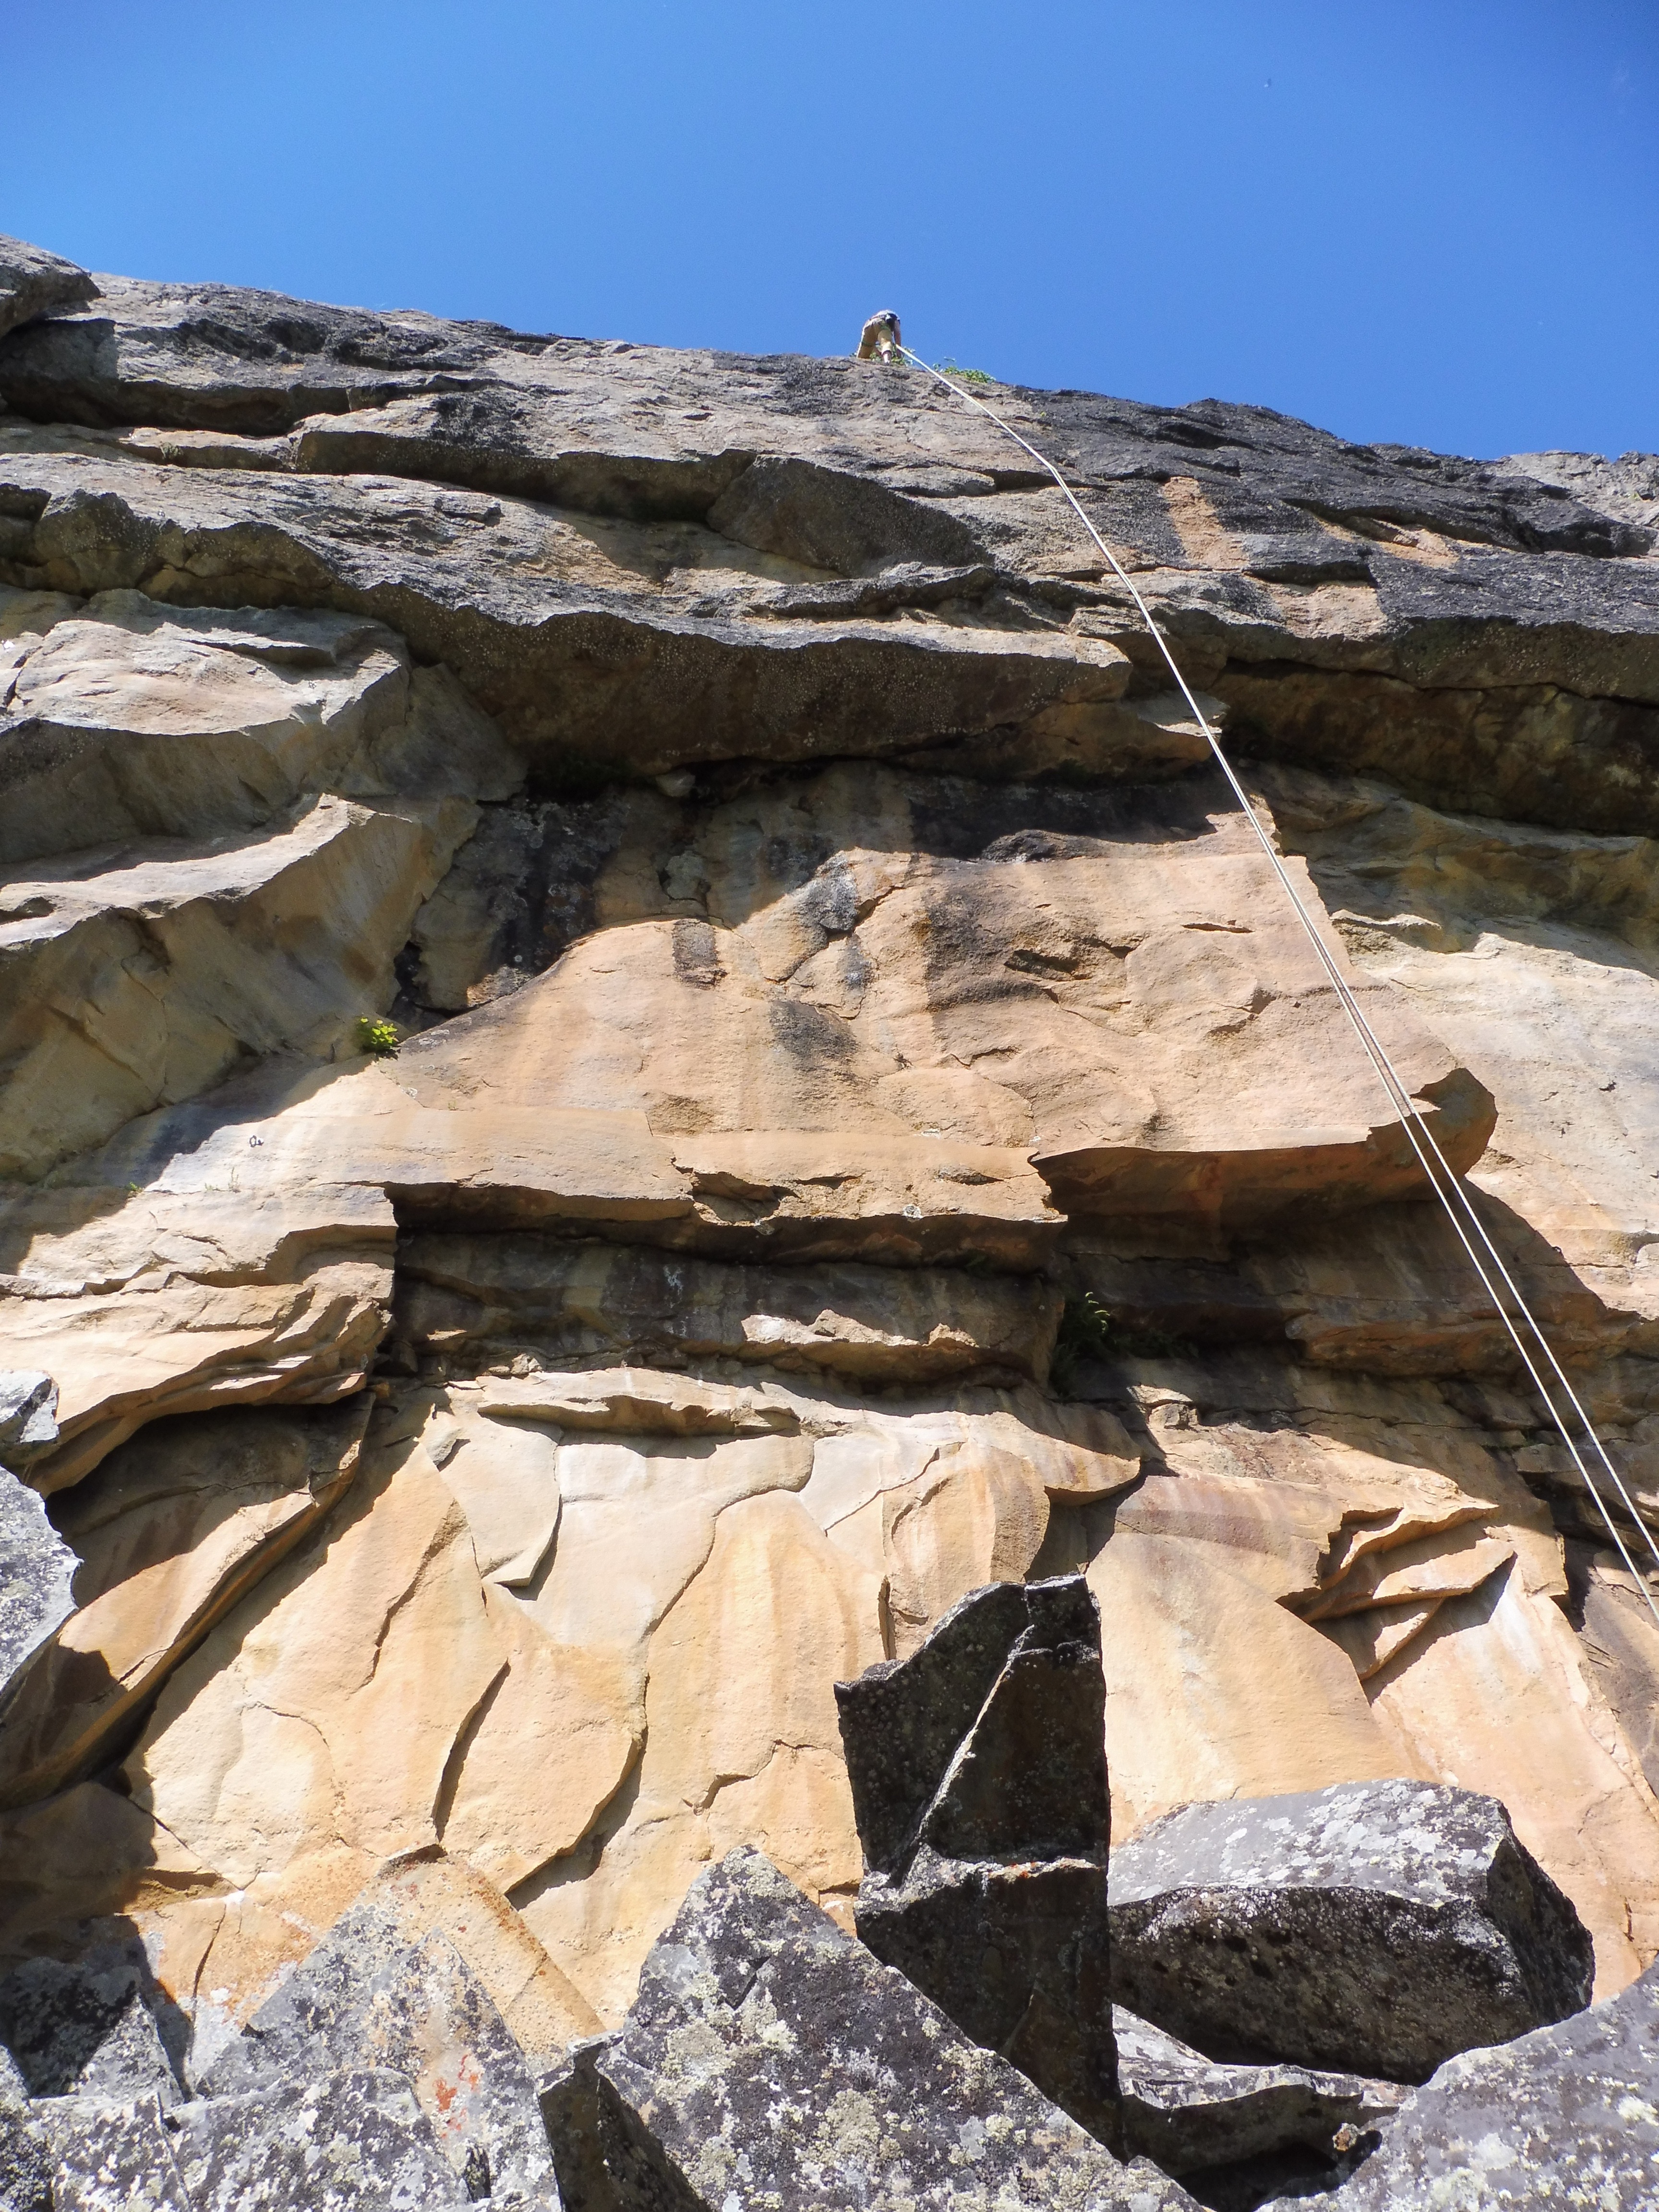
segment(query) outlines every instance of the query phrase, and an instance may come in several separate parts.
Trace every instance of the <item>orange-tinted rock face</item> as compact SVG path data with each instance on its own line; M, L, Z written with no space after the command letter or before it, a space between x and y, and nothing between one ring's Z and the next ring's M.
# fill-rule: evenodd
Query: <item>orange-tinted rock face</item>
M1659 1634L1492 1317L1267 864L1068 511L952 404L879 368L547 346L422 324L422 374L466 374L467 398L353 365L369 337L308 357L185 344L182 295L120 286L92 365L75 292L1 347L0 539L0 1368L52 1376L58 1424L0 1446L81 1559L73 1612L0 1705L0 1953L63 1958L134 1928L193 2034L198 2069L366 1888L456 1946L528 2051L614 2023L701 1867L753 1844L847 1926L862 1869L832 1684L910 1651L970 1589L1080 1571L1100 1604L1115 1838L1183 1803L1401 1776L1492 1794L1595 1933L1601 1988L1620 1988L1659 1951ZM1318 927L1572 1370L1638 1498L1659 1508L1659 1077L1654 1071L1659 567L1623 479L1362 456L1276 417L1011 394L1020 422L1068 460L1237 741L1262 815ZM359 317L392 362L415 326Z

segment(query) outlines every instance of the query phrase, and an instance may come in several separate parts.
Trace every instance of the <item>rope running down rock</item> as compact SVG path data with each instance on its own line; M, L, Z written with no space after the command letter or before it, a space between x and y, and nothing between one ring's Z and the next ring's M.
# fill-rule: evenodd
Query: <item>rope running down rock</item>
M1240 808L1243 811L1390 1101L1419 1160L1608 1530L1609 1535L1659 1626L1659 1603L1644 1572L1638 1568L1584 1456L1520 1330L1524 1326L1659 1568L1659 1541L1642 1515L1474 1204L1366 1017L1298 891L1141 593L1103 538L1057 466L992 408L901 342L896 316L872 318L888 325L893 350L990 421L1051 477L1129 597L1159 651ZM1516 1316L1504 1304L1499 1283L1515 1302Z

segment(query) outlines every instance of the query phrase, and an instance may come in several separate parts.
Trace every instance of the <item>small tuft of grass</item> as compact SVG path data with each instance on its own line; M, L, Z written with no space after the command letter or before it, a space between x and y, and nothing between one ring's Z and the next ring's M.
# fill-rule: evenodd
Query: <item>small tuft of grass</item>
M952 358L934 365L940 373L966 382L991 385L998 380L987 372L976 368L962 366Z
M382 1057L396 1054L401 1039L397 1025L389 1019L366 1016L359 1017L356 1024L356 1039L360 1049L367 1055Z

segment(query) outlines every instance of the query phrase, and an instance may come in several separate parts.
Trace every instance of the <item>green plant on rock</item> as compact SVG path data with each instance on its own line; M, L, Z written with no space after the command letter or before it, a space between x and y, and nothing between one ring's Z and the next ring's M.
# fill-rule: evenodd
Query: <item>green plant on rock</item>
M400 1041L398 1026L389 1019L365 1015L359 1018L356 1024L356 1039L361 1051L371 1056L383 1057L395 1054Z
M1076 1386L1079 1369L1085 1361L1103 1358L1109 1348L1112 1316L1092 1291L1066 1297L1050 1365L1050 1382L1060 1394L1069 1395Z
M998 380L981 368L962 366L951 359L934 365L940 373L971 383L990 385Z

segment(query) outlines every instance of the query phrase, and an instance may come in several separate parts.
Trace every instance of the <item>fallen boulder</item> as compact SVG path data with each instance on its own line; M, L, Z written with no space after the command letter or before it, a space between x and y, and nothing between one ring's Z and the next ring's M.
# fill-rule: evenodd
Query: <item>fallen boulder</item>
M91 2098L114 2105L157 2096L164 2106L176 2102L181 2092L174 2056L167 2041L183 2046L184 2024L155 1986L141 1942L100 1945L75 1964L43 1957L25 1961L0 1979L0 2043L11 2056L27 2094L33 2099ZM158 2008L168 2013L167 2040L155 2014Z
M1597 2212L1644 2212L1659 2201L1659 1967L1653 1967L1613 1999L1495 2048L1473 2050L1452 2059L1407 2097L1382 2142L1339 2191L1295 2200L1295 2212L1504 2212L1551 2204L1594 2206Z
M60 2212L202 2212L187 2191L178 2168L161 2100L152 2094L121 2105L98 2097L47 2098L34 2106L32 2116L50 2163L50 2195L45 2203ZM288 2212L289 2203L299 2212L299 2202L267 2195L261 2212ZM313 2200L320 2208L329 2201L321 2196Z
M0 2202L12 2212L52 2212L52 2157L45 2133L31 2112L26 2082L9 2052L0 2047Z
M1570 1901L1517 1840L1505 1810L1496 1800L1451 1787L1387 1779L1270 1798L1193 1803L1158 1820L1112 1856L1109 1874L1113 1988L1117 2001L1223 2062L1279 2062L1419 2082L1451 2055L1565 2019L1588 2003L1593 1976L1593 1944Z
M57 1442L58 1389L51 1376L40 1370L0 1370L0 1453L9 1462L21 1463Z
M1118 2142L1104 1866L1109 1826L1098 1608L1082 1577L1027 1584L991 1584L960 1601L907 1660L883 1662L836 1691L867 1869L854 1906L858 1934L878 1957L906 1975L978 2044L1017 2064L1043 2093L1108 2144Z
M520 2051L484 1988L444 1934L434 1931L417 1945L403 1931L392 1901L370 1895L353 1907L248 2023L241 2036L220 2051L198 2085L205 2100L246 2103L251 2116L273 2097L289 2116L281 2123L300 2142L307 2125L301 2108L324 2073L336 2077L321 2118L354 2141L363 2131L392 2126L403 2142L412 2123L383 2079L389 2073L408 2087L465 2198L487 2196L498 2206L546 2207L555 2203L553 2170L533 2082ZM201 2153L216 2172L234 2172L234 2126L220 2148ZM218 2142L217 2123L193 2118L191 2124ZM239 2202L228 2182L214 2203Z
M664 2205L741 2212L771 2205L924 2212L988 2204L1169 2212L1194 2202L1180 2187L1140 2160L1125 2167L1004 2061L967 2041L905 1980L842 1933L758 1852L743 1848L704 1872L647 1960L635 2006L618 2034L586 2045L550 2086L544 2103L566 2203L572 2211L657 2212Z
M857 1823L868 1865L893 1871L923 1842L953 1857L1037 1857L1104 1852L1109 1832L1098 1611L1082 1577L1028 1584L992 1584L961 1600L908 1659L879 1662L854 1682L836 1685Z
M912 1846L958 1746L974 1724L1017 1639L1030 1624L1026 1591L1018 1584L997 1583L969 1593L938 1622L919 1649L905 1659L878 1662L854 1681L836 1684L839 1720L860 1838L867 1866L888 1872L899 1864Z
M301 2078L185 2106L175 2118L174 2153L188 2212L429 2212L485 2198L503 2204L516 2200L491 2191L489 2169L478 2160L458 2175L407 2076L389 2067L318 2071L314 2063Z
M5 1702L62 1624L75 1611L71 1584L79 1560L50 1523L41 1496L0 1465L0 1705Z
M1098 1863L1076 1856L1012 1864L945 1858L924 1845L901 1879L870 1875L861 1886L854 1911L858 1934L873 1953L925 1992L977 2044L1015 2064L1052 2100L1110 2146L1119 2143L1111 2019L1106 1886Z
M1113 2013L1125 2141L1132 2150L1151 2158L1165 2171L1185 2178L1212 2167L1302 2148L1333 2160L1388 2122L1410 2092L1394 2083L1288 2066L1238 2066L1218 2063L1119 2006Z

